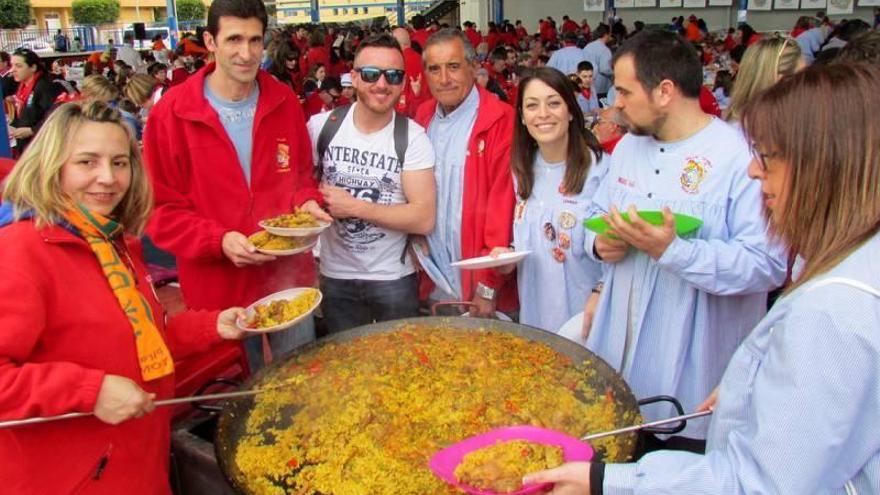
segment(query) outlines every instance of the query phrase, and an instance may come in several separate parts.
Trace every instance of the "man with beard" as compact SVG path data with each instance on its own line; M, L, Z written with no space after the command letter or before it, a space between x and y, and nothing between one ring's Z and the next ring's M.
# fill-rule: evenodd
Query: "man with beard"
M435 208L434 151L422 127L394 111L404 87L406 77L402 50L396 40L388 35L378 35L363 41L356 52L351 80L358 96L354 104L312 117L308 125L317 164L323 178L321 189L329 213L338 221L321 236L320 284L323 294L322 310L328 329L331 333L374 322L418 316L418 281L412 261L406 256L407 234L427 234L434 228Z
M761 208L761 185L747 177L750 149L740 132L719 119L704 113L700 107L701 66L696 51L678 34L651 30L630 38L614 56L616 98L614 105L630 131L617 145L605 179L594 197L591 215L606 215L616 237L586 235L587 251L607 265L601 294L592 296L590 304L598 304L586 344L622 374L638 397L666 395L677 397L689 412L702 402L718 383L729 360L745 336L766 313L767 292L782 284L786 274L785 256L769 244ZM699 218L704 223L696 232L678 237L672 211ZM652 226L637 216L637 210L664 210L664 225ZM641 411L648 421L672 416L671 407L650 406ZM685 435L694 438L705 438L706 421L689 422ZM626 210L632 223L620 217Z

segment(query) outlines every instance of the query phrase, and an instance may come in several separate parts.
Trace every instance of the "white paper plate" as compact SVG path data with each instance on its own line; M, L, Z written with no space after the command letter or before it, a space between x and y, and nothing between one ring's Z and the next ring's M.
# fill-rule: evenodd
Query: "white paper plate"
M494 258L488 255L480 257L467 259L451 263L451 266L457 267L463 269L480 269L497 267L517 263L531 253L531 251L520 251L516 252L511 252L503 253Z
M273 250L269 249L257 248L257 251L264 254L275 256L289 256L309 251L314 248L318 241L318 237L316 235L314 240L300 247L292 249L284 250Z
M257 224L269 233L276 235L288 237L306 237L320 234L330 226L330 222L318 221L319 227L296 228L273 227L265 224L263 220Z
M582 337L582 329L584 314L585 313L581 312L575 315L558 329L557 334L581 345L585 345L585 341Z
M502 321L511 322L513 321L509 316L502 312L498 311L496 311L495 315L498 320ZM466 312L461 315L463 317L471 317L469 312Z
M289 328L297 324L313 313L315 309L319 306L322 300L322 295L321 291L315 288L292 288L277 292L261 299L248 306L245 311L248 318L255 313L255 306L277 300L287 300L292 299L304 292L308 290L314 290L318 293L315 303L308 311L293 319L275 326L255 329L246 327L245 319L238 318L236 321L236 326L243 330L254 333L268 333L275 332Z

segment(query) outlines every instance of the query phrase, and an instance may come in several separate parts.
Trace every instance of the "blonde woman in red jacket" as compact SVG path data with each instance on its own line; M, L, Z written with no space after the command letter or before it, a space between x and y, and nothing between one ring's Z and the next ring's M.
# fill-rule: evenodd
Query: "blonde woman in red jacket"
M186 312L166 323L134 236L142 232L151 208L151 192L135 139L117 111L97 101L83 106L68 102L51 114L8 178L0 211L0 362L0 421L87 411L94 416L0 430L0 477L3 494L170 494L168 475L170 409L154 407L154 400L172 397L174 389L174 358L205 350L219 340L242 338L234 323L240 308L209 312Z

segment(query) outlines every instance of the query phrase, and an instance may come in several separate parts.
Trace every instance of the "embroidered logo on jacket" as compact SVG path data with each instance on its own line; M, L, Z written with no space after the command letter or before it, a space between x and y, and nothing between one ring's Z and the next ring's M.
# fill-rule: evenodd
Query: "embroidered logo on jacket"
M276 159L278 167L280 172L288 172L290 167L289 145L285 139L278 139L276 155Z
M711 169L711 164L707 159L700 157L689 157L682 171L680 178L680 183L683 191L688 194L695 194L699 193L699 187L706 177L709 169Z

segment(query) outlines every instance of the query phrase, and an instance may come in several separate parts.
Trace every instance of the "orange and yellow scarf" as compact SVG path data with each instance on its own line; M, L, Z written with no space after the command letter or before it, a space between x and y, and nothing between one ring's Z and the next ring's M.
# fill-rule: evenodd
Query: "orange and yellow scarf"
M141 372L144 381L150 381L173 373L174 369L173 360L160 332L155 325L150 305L136 287L136 275L133 267L126 266L112 240L120 237L124 229L119 223L77 205L68 209L63 216L85 239L98 260L111 288L133 329ZM123 244L119 250L125 249Z

